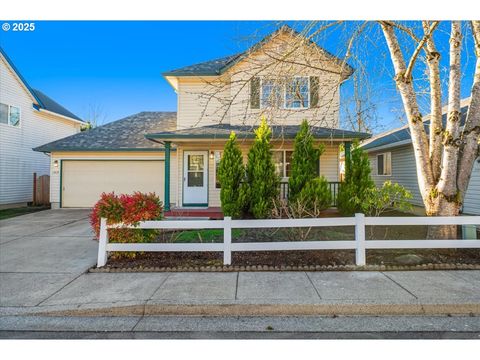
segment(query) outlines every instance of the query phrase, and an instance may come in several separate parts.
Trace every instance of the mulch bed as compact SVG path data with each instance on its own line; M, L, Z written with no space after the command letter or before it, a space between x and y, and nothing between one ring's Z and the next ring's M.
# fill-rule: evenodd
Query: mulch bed
M355 264L355 254L353 250L324 250L320 251L288 251L236 252L232 253L232 267L253 267L257 270L272 270L271 267L283 270L291 270L295 268L303 269L306 267L310 269L339 268L352 268ZM374 266L398 266L415 268L421 266L439 264L453 264L480 265L480 249L439 249L437 250L367 250L367 264ZM181 269L202 270L199 268L216 267L223 268L223 254L216 252L179 252L173 253L163 252L137 254L136 258L110 258L106 268L111 269L142 269L146 268ZM411 256L412 254L416 255L420 261L413 263L406 263L405 255Z

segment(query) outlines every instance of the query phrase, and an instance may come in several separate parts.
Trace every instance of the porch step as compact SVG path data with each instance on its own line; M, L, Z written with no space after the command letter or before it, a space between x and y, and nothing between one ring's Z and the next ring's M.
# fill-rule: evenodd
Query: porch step
M165 218L200 218L219 219L223 219L223 213L219 207L211 207L209 208L197 209L189 208L175 208L168 211L164 213Z

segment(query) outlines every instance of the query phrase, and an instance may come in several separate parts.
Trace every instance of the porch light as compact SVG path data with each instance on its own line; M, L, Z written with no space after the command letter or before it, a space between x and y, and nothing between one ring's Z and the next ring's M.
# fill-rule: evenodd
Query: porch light
M54 160L53 165L55 168L58 168L59 164L58 160Z
M210 151L210 159L212 159L213 161L214 157L214 151Z

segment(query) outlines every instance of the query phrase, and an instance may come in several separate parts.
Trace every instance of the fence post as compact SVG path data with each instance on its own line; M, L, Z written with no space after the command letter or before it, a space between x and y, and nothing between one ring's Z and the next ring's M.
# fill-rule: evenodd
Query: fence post
M231 265L231 243L232 239L231 222L231 217L225 216L223 222L224 220L224 265Z
M98 250L97 267L101 267L106 265L108 252L107 254L107 250L108 238L107 223L107 219L105 218L101 218L100 227L99 246Z
M356 266L365 266L366 264L365 238L365 215L361 213L355 213L355 230L356 252Z

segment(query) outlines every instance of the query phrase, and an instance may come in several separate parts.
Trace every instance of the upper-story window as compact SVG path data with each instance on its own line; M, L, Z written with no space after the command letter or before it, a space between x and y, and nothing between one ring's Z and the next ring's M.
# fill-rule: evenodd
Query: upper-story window
M266 79L262 79L261 86L261 107L264 108L272 107L279 108L283 107L283 97L284 99L283 90L283 86L281 82L277 79L268 79L264 78Z
M250 105L252 109L265 108L296 109L306 109L318 106L318 77L296 77L260 78L253 78L251 82Z
M18 107L12 106L2 103L0 103L0 123L12 126L17 127L20 125L20 108Z
M290 79L286 83L285 107L291 109L300 109L309 107L309 77L295 77Z

